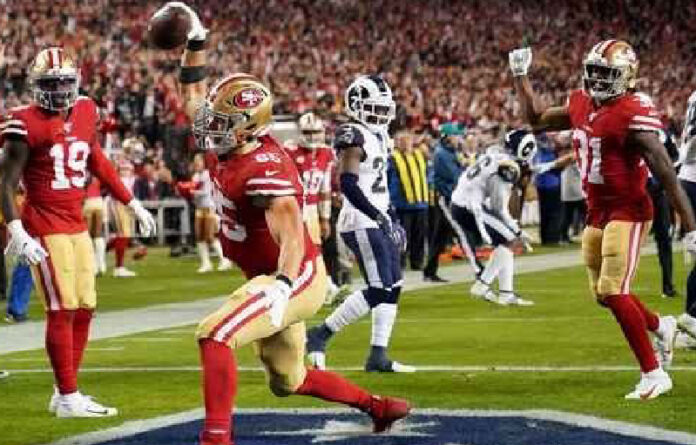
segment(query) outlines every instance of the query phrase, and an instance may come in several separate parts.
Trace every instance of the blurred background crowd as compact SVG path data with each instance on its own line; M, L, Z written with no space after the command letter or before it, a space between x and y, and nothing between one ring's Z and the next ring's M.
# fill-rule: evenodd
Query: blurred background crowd
M451 135L462 170L473 157L500 139L504 132L521 124L507 66L507 51L525 44L533 46L535 87L549 103L564 103L568 91L581 86L582 58L594 43L607 38L625 39L635 47L641 62L639 88L653 97L673 135L679 131L688 95L696 85L696 3L692 0L583 0L538 0L521 2L497 0L265 0L190 0L211 30L211 78L235 71L251 72L269 84L275 96L275 113L293 118L312 110L326 122L328 143L336 122L341 120L344 87L359 73L381 73L393 88L398 106L393 129L397 150L421 153L428 165L427 174L431 187L420 206L433 207L437 188L433 175L436 149ZM190 162L194 149L188 122L176 91L180 51L162 52L148 47L145 36L149 16L164 2L140 0L0 0L0 38L5 48L5 65L0 70L0 112L31 100L26 71L39 49L56 44L72 50L80 61L83 91L96 101L102 112L101 128L107 152L123 153L123 141L137 139L141 148L120 154L135 165L134 174L145 179L141 199L156 200L182 197L175 183L188 181L193 172ZM541 241L548 244L570 241L582 223L579 176L572 165L534 177L519 199L530 203L519 211L524 223L541 223ZM558 159L569 148L568 135L541 135L539 163ZM410 261L413 268L425 267L424 253L414 253ZM461 132L442 134L443 125L456 124ZM430 217L430 233L437 228ZM423 249L439 252L437 245Z

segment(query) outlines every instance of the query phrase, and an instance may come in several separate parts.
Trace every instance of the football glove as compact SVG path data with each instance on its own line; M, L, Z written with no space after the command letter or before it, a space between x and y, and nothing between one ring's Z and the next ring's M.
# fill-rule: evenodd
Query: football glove
M284 279L277 279L272 283L262 287L257 291L264 294L265 302L265 307L268 308L268 312L272 326L281 327L283 320L292 292L291 286Z
M7 224L8 231L10 236L9 241L5 250L6 255L17 257L18 261L23 264L35 265L41 263L48 255L41 245L28 234L23 227L21 220L16 219Z
M696 256L696 231L690 231L684 235L683 242L686 253L687 251L691 255L692 259Z
M509 63L512 74L516 77L521 76L526 76L532 60L532 52L531 48L527 47L525 48L515 49L509 53Z
M191 28L187 36L187 40L201 41L206 40L207 35L209 30L205 28L202 24L198 15L192 8L183 2L179 1L175 1L173 2L168 2L162 10L171 7L179 7L185 10L189 15L191 24Z
M384 214L380 214L376 221L379 227L383 232L394 244L402 253L406 247L406 236L405 231L401 225L392 221L391 217Z
M146 209L142 205L139 200L134 198L129 202L128 206L134 211L135 215L138 220L140 228L140 232L143 237L150 237L155 235L157 230L157 225L155 220L151 213Z

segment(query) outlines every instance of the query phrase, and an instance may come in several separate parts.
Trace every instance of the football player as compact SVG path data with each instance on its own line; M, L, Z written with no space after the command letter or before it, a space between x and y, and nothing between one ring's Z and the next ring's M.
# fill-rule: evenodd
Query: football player
M333 313L328 316L323 323L308 332L308 349L310 361L321 370L325 368L325 346L333 335L371 311L373 319L372 328L371 350L365 365L365 371L394 372L414 372L414 368L389 359L386 352L397 314L397 307L402 285L400 262L400 251L405 248L405 231L389 216L390 199L388 191L386 170L390 153L390 138L387 132L388 125L394 117L395 107L391 90L385 81L377 76L359 76L350 84L345 93L345 112L353 121L338 127L334 141L334 147L338 155L340 181L344 203L338 218L337 229L357 259L368 288L350 294Z
M77 376L88 338L89 328L96 302L93 250L82 210L87 175L92 173L120 201L128 205L135 212L145 234L155 232L156 224L152 217L121 183L114 168L102 152L97 135L97 108L91 99L78 95L79 71L73 57L61 48L53 47L39 52L28 70L35 103L11 110L0 127L0 141L6 154L2 169L1 191L2 207L10 236L6 251L33 266L34 282L47 311L46 348L56 380L56 389L48 408L59 417L100 417L117 415L117 410L100 404L90 397L81 394L78 389ZM20 216L13 197L21 178L26 192L26 202Z
M110 247L113 246L115 257L115 266L113 272L113 276L119 278L131 278L137 276L137 273L125 267L125 256L133 234L133 221L130 209L119 200L109 199L110 214L114 221L115 233L114 237L110 242ZM132 143L134 139L125 139L123 146L123 151L117 153L114 160L115 166L121 181L130 193L132 193L136 177L135 174L135 167L129 156L130 151L129 147Z
M265 368L270 389L276 396L307 395L356 407L372 417L375 432L385 431L395 421L407 415L410 408L406 401L373 395L336 374L306 367L304 363L305 329L304 320L314 314L322 305L326 291L326 273L322 259L302 220L303 189L294 163L275 139L268 134L272 119L272 93L260 80L250 74L236 73L221 78L206 92L206 31L195 12L181 2L166 4L159 14L174 6L187 10L193 24L182 59L180 82L186 110L194 120L193 132L200 148L206 150L216 209L221 221L220 231L224 254L240 267L249 281L231 294L228 301L198 324L197 335L203 372L203 392L205 403L205 421L199 438L202 445L228 445L233 442L231 416L237 385L236 349L251 343Z
M686 251L696 252L696 224L688 199L679 184L671 162L657 134L662 127L658 112L649 97L636 91L638 60L632 47L623 40L605 40L592 47L583 62L583 89L572 91L566 106L546 107L534 92L527 74L532 59L531 48L517 49L509 53L509 62L523 114L536 131L573 129L573 146L581 173L588 206L587 224L582 237L583 255L588 272L591 290L599 303L612 311L641 368L641 379L634 389L626 395L627 399L652 399L671 390L673 382L663 368L670 364L673 353L672 347L676 334L676 319L668 316L660 317L645 307L631 289L631 282L638 265L641 245L648 232L653 215L651 201L646 188L648 168L662 184L673 206L680 216L686 233L684 240ZM661 366L651 345L648 331L655 333Z
M483 244L493 245L494 249L485 268L477 270L477 278L471 289L471 294L490 302L506 305L531 306L534 302L522 298L515 292L513 286L514 264L513 244L518 240L529 246L530 238L519 226L509 213L509 202L513 187L521 177L521 167L527 165L535 155L537 148L536 140L532 134L522 130L515 130L506 134L504 142L506 152L498 153L489 153L482 156L460 176L452 195L451 210L454 228L460 238L473 249ZM498 296L491 288L492 281L498 278Z
M206 168L204 156L199 153L194 157L193 164L192 188L191 193L195 207L195 221L194 228L197 244L197 248L201 263L197 273L206 273L212 271L212 265L210 259L209 247L212 247L220 259L217 269L219 271L226 271L232 268L232 262L224 256L220 241L217 237L217 220L212 192L213 186L209 171Z
M692 208L696 210L696 91L694 91L688 99L687 108L681 141L679 160L681 164L681 168L679 172L679 178L691 204ZM678 317L678 326L684 332L696 340L696 264L689 274L687 281L687 292L685 312Z
M302 115L297 122L301 135L299 145L286 145L285 149L294 161L302 180L305 194L305 204L303 210L303 215L313 242L319 246L331 235L331 184L334 161L335 157L331 148L326 145L324 124L320 118L313 113L309 112ZM332 302L339 290L329 276L327 296L327 301Z

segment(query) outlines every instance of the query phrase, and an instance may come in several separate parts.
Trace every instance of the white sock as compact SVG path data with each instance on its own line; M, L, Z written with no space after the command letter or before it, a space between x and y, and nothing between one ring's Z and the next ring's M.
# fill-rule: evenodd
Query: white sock
M485 267L483 272L479 278L486 284L491 285L494 279L497 277L501 267L502 267L502 262L500 250L497 248L493 250L493 251L488 262Z
M215 240L211 243L213 250L216 254L221 261L224 257L221 244L219 240L220 239L215 238Z
M391 335L397 314L397 304L383 303L372 309L372 333L371 344L372 346L387 347L389 343Z
M513 280L514 278L514 253L506 246L500 245L494 250L498 251L500 268L498 277L499 292L514 292Z
M364 316L371 310L365 298L362 291L356 291L351 294L325 319L325 323L328 328L335 333L341 330Z
M204 241L202 242L198 242L197 244L197 248L199 255L201 263L201 267L210 265L210 260L208 243Z
M97 237L93 239L95 256L95 261L98 269L106 269L106 245L104 237Z

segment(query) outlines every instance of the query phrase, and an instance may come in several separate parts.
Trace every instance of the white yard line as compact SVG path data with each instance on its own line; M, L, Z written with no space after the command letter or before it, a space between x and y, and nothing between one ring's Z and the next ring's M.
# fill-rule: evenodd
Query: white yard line
M196 323L226 300L226 296L217 297L189 302L154 305L149 307L98 313L91 328L90 340L94 340L124 336L139 333L180 327ZM44 326L41 320L18 325L4 326L0 327L0 354L44 348ZM578 249L539 255L520 257L516 262L516 270L517 274L530 273L574 266L582 264L581 254ZM448 279L451 283L437 284L423 281L421 271L409 271L405 273L404 290L414 290L469 281L474 278L471 269L466 263L450 267L442 267L439 272L442 277ZM652 245L642 249L642 254L654 254L655 249ZM464 290L462 295L469 295Z
M685 445L696 445L696 435L684 432L668 430L650 426L604 419L592 416L549 410L453 410L431 409L415 409L413 415L428 415L448 417L467 417L490 418L521 417L532 420L554 421L568 425L595 429L625 436ZM144 420L129 421L120 426L68 438L53 442L48 445L91 445L132 436L136 434L198 420L203 417L203 409L195 409L190 411ZM298 409L239 409L235 411L239 414L319 415L324 416L334 414L351 414L357 411L341 409Z
M571 372L586 373L629 372L638 372L638 368L633 365L598 365L576 366L534 366L512 365L482 365L462 366L440 365L421 365L409 363L417 368L417 372L426 373L482 372L523 373L567 373ZM199 372L200 368L196 366L166 366L158 367L91 367L80 369L80 373L149 373L172 372ZM17 369L7 368L12 374L28 374L51 373L51 368L39 368ZM347 366L345 367L330 367L330 371L345 372L360 372L364 370L363 366ZM670 371L696 372L696 366L683 365L670 367ZM238 372L265 372L262 367L240 366Z

